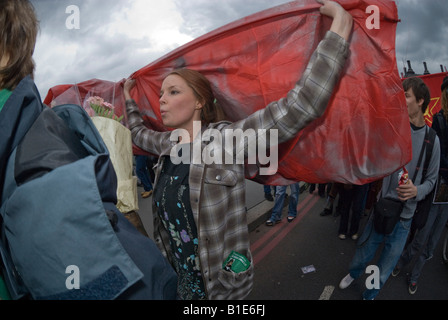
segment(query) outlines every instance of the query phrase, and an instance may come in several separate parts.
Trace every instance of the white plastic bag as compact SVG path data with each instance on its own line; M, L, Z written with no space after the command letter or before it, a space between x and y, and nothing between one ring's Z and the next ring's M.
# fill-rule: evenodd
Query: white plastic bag
M102 137L109 151L111 160L115 169L118 181L117 194L117 207L122 213L126 213L138 210L137 181L137 177L133 175L133 157L131 133L130 130L117 121L108 118L97 116L93 116L92 120Z

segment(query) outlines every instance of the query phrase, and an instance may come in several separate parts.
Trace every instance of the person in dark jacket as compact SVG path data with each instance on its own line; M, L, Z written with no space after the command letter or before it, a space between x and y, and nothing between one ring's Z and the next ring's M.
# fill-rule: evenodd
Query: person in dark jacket
M105 144L87 113L79 106L73 105L57 106L53 110L43 104L33 80L34 64L32 57L36 40L38 25L34 9L28 0L2 0L0 4L0 98L0 261L2 276L11 299L47 299L51 300L86 299L176 299L177 275L151 239L142 235L116 208L117 198L116 192L117 178Z

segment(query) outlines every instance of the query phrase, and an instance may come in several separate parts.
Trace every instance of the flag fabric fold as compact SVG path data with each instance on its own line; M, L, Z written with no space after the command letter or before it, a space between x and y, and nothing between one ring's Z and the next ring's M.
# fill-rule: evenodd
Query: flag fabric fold
M338 0L354 16L354 28L350 41L350 55L342 77L333 95L325 114L300 132L292 141L279 145L280 160L278 172L271 176L261 176L247 177L263 184L282 185L298 181L315 183L336 182L362 184L376 180L390 174L410 161L412 154L409 119L395 55L395 39L398 14L395 2L388 0ZM302 0L288 3L257 13L224 26L198 38L154 61L131 75L136 81L136 86L131 93L139 106L148 127L158 131L169 130L162 125L158 100L161 84L167 73L177 68L190 68L201 72L211 81L215 96L229 121L237 121L285 96L300 78L313 52L331 24L331 19L320 14L319 5L315 0ZM121 88L124 80L114 83L94 79L71 86L59 86L51 88L44 103L67 103L76 96L81 106L89 95L108 95L119 117L124 111L124 100ZM372 28L371 21L375 21L378 29ZM143 152L134 146L135 153Z

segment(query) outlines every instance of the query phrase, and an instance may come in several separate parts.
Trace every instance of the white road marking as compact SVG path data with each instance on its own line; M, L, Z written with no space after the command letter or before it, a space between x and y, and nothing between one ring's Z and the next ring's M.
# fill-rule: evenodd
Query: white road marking
M319 299L320 300L330 300L330 298L335 288L334 286L326 286L323 291Z

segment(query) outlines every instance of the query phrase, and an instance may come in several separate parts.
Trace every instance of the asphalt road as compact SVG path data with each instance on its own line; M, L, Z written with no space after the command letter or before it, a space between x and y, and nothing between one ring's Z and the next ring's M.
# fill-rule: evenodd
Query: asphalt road
M342 290L338 288L339 281L348 273L348 268L355 251L356 243L353 239L339 240L338 235L339 217L328 216L322 217L319 214L325 206L325 199L318 197L317 190L311 195L306 191L299 196L298 217L291 224L286 221L287 207L283 212L283 222L272 227L268 227L263 224L250 233L251 243L255 266L255 281L252 293L248 296L247 300L259 301L278 300L290 301L305 300L360 300L368 274L354 282L349 288ZM427 262L420 278L417 292L413 295L409 295L406 279L406 268L396 278L390 277L386 284L375 300L448 300L448 267L442 263L442 247L441 243L445 234L443 234L432 260ZM150 208L151 198L143 199L139 195L140 215L148 234L152 235L152 216ZM248 206L253 206L263 200L263 186L250 182L246 197ZM362 231L368 217L364 216L361 221L360 233ZM370 263L374 266L376 258ZM308 266L308 271L301 271Z
M299 214L296 220L291 223L286 222L286 208L283 212L283 222L273 227L260 226L250 234L255 264L255 283L254 288L248 299L253 300L360 300L369 273L355 281L351 286L344 290L338 289L339 282L348 272L348 268L355 251L356 241L350 239L340 240L337 233L340 218L331 216L319 216L325 205L325 200L319 197L316 190L311 196L307 191L299 196ZM396 277L390 277L375 300L448 300L448 268L442 261L442 246L443 234L433 258L427 262L419 281L417 292L413 295L409 294L406 279L406 268ZM361 222L362 231L369 216L364 216ZM374 266L378 253L376 257L370 264Z

